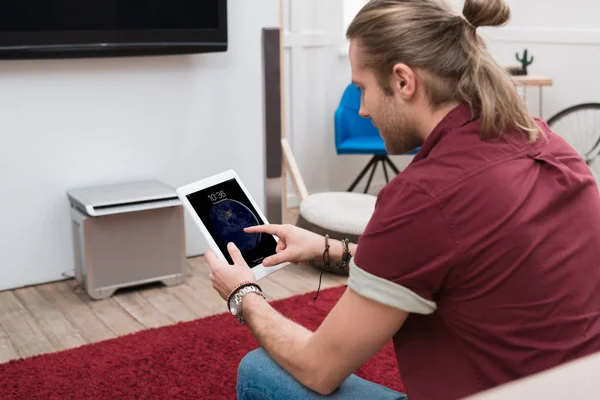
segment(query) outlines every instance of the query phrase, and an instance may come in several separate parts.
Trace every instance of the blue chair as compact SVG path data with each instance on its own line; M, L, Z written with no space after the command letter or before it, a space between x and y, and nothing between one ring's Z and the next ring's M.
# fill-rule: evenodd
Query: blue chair
M364 193L368 192L373 177L379 163L382 165L386 181L389 182L389 178L386 163L397 175L399 171L388 156L383 140L380 135L378 130L373 124L370 118L361 117L359 113L361 102L361 89L354 84L350 84L346 89L335 113L335 141L336 151L338 155L354 154L353 155L363 154L374 155L371 159L348 189L349 192L352 192L370 169L371 172L365 188ZM415 154L419 150L416 149L406 154Z

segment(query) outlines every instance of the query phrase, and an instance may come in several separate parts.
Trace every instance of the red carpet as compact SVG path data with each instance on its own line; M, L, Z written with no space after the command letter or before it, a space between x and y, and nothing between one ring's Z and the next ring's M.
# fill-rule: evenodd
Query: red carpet
M0 398L4 400L23 399L202 399L235 399L236 368L239 362L248 351L257 348L258 344L247 328L237 323L231 315L222 314L190 322L139 332L134 334L57 353L43 355L0 365ZM335 288L320 292L318 301L313 301L314 293L273 302L274 308L312 330L316 329L345 288ZM358 371L357 375L397 390L403 390L391 344L385 348Z

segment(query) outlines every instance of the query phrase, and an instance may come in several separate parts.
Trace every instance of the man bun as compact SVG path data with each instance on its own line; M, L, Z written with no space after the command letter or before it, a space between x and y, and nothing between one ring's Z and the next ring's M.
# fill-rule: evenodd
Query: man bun
M510 9L507 3L503 0L465 0L463 11L463 15L469 23L475 27L490 26L501 26L507 23L511 16Z

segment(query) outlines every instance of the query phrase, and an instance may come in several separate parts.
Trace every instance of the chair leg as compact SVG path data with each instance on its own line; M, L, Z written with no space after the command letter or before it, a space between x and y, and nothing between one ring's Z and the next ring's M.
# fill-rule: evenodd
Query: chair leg
M382 160L382 165L386 182L387 183L389 183L389 178L387 169L385 160Z
M374 156L363 169L359 175L351 185L347 191L351 192L355 189L358 184L366 174L373 165L373 163L378 163L377 156Z
M383 162L378 156L376 160L373 164L373 167L371 171L371 173L367 182L367 184L364 191L365 195L367 193L369 189L375 172L379 163L379 162Z
M393 171L396 173L394 174L399 174L399 171L397 167L396 167L388 156L384 156L384 161L388 163Z
M369 189L376 170L379 163L381 162L383 169L386 181L386 183L389 183L389 177L388 172L386 166L386 162L395 174L399 174L399 170L394 164L388 156L373 156L366 166L363 169L355 180L348 189L347 192L352 192L369 171L370 169L370 174L365 188L363 193L367 193Z

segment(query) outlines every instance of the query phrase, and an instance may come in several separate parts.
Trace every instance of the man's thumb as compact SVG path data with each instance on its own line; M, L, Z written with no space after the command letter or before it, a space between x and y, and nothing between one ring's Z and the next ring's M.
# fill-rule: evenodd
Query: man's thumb
M230 255L232 259L235 264L244 264L246 263L240 251L237 247L232 241L228 245L228 250Z

